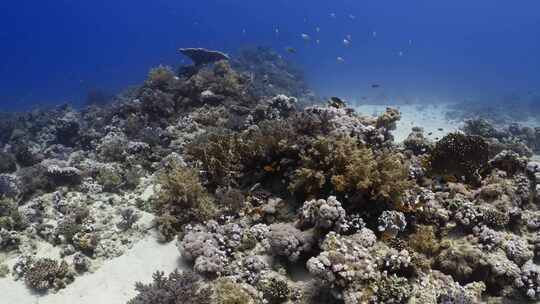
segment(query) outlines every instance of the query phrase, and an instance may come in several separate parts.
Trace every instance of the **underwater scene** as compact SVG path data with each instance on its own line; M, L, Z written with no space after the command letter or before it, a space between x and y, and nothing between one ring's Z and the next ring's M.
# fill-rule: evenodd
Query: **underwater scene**
M477 304L540 303L540 1L458 0L451 1L301 0L249 1L245 0L55 1L20 0L0 2L0 228L0 304Z

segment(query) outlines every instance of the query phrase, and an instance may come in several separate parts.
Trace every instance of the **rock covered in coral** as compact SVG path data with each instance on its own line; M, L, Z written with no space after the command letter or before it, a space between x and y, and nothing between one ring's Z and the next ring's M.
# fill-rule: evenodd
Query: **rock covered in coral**
M332 229L338 231L345 229L346 213L341 204L333 195L326 200L321 199L317 200L306 201L300 210L300 220L304 223L312 225L318 228L327 229Z
M419 127L414 127L411 132L408 136L403 142L406 148L412 151L416 154L424 154L430 152L433 147L433 143L429 139L424 136L424 130Z
M71 283L73 280L73 274L72 274L68 264L64 261L59 262L48 258L43 258L30 262L26 267L23 274L24 280L27 286L37 291L45 291L51 289L59 290L65 288L67 284Z
M533 300L540 300L540 267L536 264L531 261L522 266L520 275L516 279L515 283L518 288L526 295L528 299Z
M398 211L384 211L381 215L378 220L378 230L388 237L394 237L400 232L404 231L407 225L405 217L403 213Z
M430 156L430 166L432 171L437 174L452 176L456 179L461 181L465 181L469 183L478 183L480 179L480 172L487 165L489 156L489 147L482 137L466 135L459 133L451 133L438 141Z
M361 245L373 246L373 237L370 243L364 244L357 242L353 236L346 238L341 237L331 232L325 239L320 248L324 250L319 256L311 258L307 263L307 267L311 274L320 279L340 287L345 288L350 284L357 280L361 281L376 278L378 274L376 270L376 262L367 249ZM355 249L350 251L353 247Z
M282 256L293 262L297 261L302 255L312 249L315 241L312 231L302 231L289 224L280 224L271 224L268 237L270 248L273 254L278 256Z
M194 64L198 66L205 64L216 62L222 60L228 60L229 56L221 52L217 51L209 50L202 48L182 48L178 51L193 60Z

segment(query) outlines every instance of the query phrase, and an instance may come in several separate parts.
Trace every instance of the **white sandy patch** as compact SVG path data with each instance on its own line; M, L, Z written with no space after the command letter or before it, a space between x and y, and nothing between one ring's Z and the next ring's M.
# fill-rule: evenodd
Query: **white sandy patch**
M392 132L396 142L402 142L410 134L413 127L422 127L425 132L425 136L433 140L439 139L449 133L459 130L462 124L446 120L445 114L447 109L447 105L362 105L355 108L359 113L367 115L378 115L384 112L388 106L400 109L401 115L402 115L401 119L397 124L397 129Z
M96 272L77 277L75 281L64 289L55 294L37 295L27 289L22 281L15 282L11 277L0 279L0 303L31 304L124 304L138 293L133 289L136 281L147 283L151 282L153 273L158 270L163 271L167 274L177 268L186 267L181 263L179 253L174 242L163 244L158 243L156 235L149 235L136 244L122 256L105 262Z

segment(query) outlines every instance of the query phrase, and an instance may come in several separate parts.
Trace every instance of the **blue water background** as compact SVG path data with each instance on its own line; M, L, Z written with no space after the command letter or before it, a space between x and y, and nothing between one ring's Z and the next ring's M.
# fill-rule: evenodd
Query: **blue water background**
M515 96L537 96L540 88L540 2L531 0L510 1L494 0L456 0L452 1L398 0L279 0L273 1L251 0L151 0L93 0L7 1L0 2L0 110L21 110L39 106L65 103L82 104L89 89L98 89L113 93L141 82L151 67L161 64L177 66L184 60L177 52L178 47L206 47L234 54L242 45L259 45L270 46L301 66L306 72L307 81L322 95L335 95L353 99L367 98L371 101L439 102L468 100L487 103ZM297 54L286 53L285 47L296 47ZM301 33L311 35L311 42L303 41ZM342 42L351 35L351 44L347 48ZM375 83L381 86L377 91L370 87ZM345 62L339 62L336 57L342 57Z

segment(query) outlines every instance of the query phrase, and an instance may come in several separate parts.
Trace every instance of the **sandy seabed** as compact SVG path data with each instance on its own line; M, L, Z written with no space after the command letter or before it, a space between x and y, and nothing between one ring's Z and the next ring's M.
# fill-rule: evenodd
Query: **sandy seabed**
M157 236L149 235L136 244L122 256L105 262L96 272L77 277L75 281L59 292L42 295L33 293L26 287L22 281L15 281L10 276L0 280L0 303L5 304L124 304L136 295L134 287L136 282L140 281L148 284L152 279L152 274L158 270L167 273L171 272L182 265L178 251L174 242L163 244L157 242Z
M396 106L390 105L361 105L354 108L360 113L367 115L378 115L384 112L386 108L390 106L398 109L401 113L401 118L397 123L397 129L392 132L393 133L395 142L402 142L410 134L413 127L423 127L426 137L432 140L436 140L441 138L447 134L458 130L462 125L461 123L451 122L446 119L445 114L448 109L448 105L436 105L414 104L412 105L400 105Z

